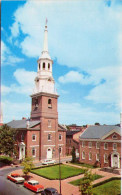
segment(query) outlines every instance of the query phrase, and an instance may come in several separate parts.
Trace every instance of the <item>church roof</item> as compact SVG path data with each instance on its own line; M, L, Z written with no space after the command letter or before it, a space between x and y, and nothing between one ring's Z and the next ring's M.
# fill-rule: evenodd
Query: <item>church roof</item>
M111 125L103 125L97 126L97 125L95 126L91 126L86 129L80 136L81 139L100 139L104 136L108 134L110 131L115 130L119 135L121 132L121 130L119 126Z
M7 125L11 127L11 128L20 129L27 129L27 125L28 119L24 119L20 120L13 120L7 123ZM39 120L31 120L33 121L29 120L29 129L32 128L37 125L41 123L41 121ZM66 131L66 130L62 125L58 124L58 130L61 131Z
M29 120L26 119L22 119L24 120L13 120L6 124L12 128L17 128L15 129L19 128L17 129L21 128L24 129L22 128L27 128L27 121ZM32 121L30 119L29 124L29 128L31 128L40 123L40 120Z

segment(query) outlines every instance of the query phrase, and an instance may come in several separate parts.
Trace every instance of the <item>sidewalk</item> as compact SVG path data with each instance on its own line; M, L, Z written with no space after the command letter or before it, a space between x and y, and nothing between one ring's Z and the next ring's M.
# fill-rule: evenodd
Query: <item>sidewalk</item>
M62 180L61 183L62 195L80 195L79 188L78 186L74 186L68 183L71 181L79 179L84 177L84 174L83 174L81 175L80 175L69 178ZM59 192L59 180L52 180L46 179L37 175L30 173L31 179L33 179L38 180L40 184L44 185L45 188L50 187L52 187L56 188ZM93 182L93 184L95 184L110 178L113 177L120 177L121 179L121 176L116 174L105 172L100 170L100 168L95 168L97 169L91 169L92 173L95 174L95 173L103 176L103 178L98 179ZM63 163L74 167L77 167L82 169L85 168L77 165L73 165L69 163ZM22 170L17 170L13 172L16 173L16 172L21 174L21 175L23 174Z

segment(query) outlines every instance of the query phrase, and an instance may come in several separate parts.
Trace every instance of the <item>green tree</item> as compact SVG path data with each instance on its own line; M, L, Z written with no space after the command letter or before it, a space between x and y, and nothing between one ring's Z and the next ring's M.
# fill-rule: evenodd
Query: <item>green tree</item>
M76 162L76 158L75 147L73 146L71 153L72 157L72 161L73 163Z
M23 160L22 165L23 167L24 165L23 172L26 176L27 175L28 175L32 168L34 168L33 159L34 158L28 156Z
M6 125L1 126L0 131L0 152L1 154L5 154L10 156L14 156L12 155L17 153L16 152L15 142L14 138L16 134L16 130L11 128L5 124Z
M92 195L93 193L92 194L93 189L92 186L93 176L90 170L86 169L85 172L84 177L81 181L79 188L79 190L81 193L81 195Z

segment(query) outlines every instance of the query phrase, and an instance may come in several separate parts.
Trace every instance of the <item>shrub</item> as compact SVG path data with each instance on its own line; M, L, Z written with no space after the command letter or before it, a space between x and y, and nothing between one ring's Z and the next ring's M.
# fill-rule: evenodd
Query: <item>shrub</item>
M14 160L10 157L6 156L0 156L0 162L7 164L11 164L13 161Z

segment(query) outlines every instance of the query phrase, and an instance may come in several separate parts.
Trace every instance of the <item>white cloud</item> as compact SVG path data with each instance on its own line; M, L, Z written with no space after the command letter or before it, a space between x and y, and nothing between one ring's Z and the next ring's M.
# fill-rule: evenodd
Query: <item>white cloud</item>
M111 67L102 68L94 69L88 72L88 75L90 76L85 76L81 73L75 71L71 71L66 74L63 76L59 77L59 82L64 83L62 84L71 83L79 83L83 85L87 85L89 84L94 85L94 86L87 97L85 97L86 99L94 101L96 103L103 103L114 104L120 107L121 101L121 97L122 85L121 81L122 75L122 67L116 67L111 66ZM104 82L101 82L102 81Z
M23 118L21 117L26 117L26 118L30 117L30 112L31 106L30 102L26 103L20 103L8 101L4 101L2 102L3 110L3 117L4 123L6 123L12 120L20 120Z
M118 16L118 10L116 10L114 4L110 7L105 6L105 2L101 0L99 1L62 1L64 2L58 1L59 2L53 1L49 2L37 1L28 1L22 6L18 8L14 14L15 21L11 27L11 33L14 38L18 36L18 29L21 29L21 32L27 36L24 39L21 43L22 52L26 55L30 57L35 57L39 56L42 48L44 23L46 16L49 21L48 28L49 26L49 49L53 58L56 56L60 64L65 64L70 67L78 67L86 70L100 66L104 67L106 66L110 66L116 63L116 65L119 64L118 58L120 58L116 52L118 49L118 34L122 34L122 30L119 27L121 23L121 19Z
M24 69L18 69L14 72L14 76L17 82L17 84L13 84L8 87L9 86L2 86L2 94L5 95L8 93L12 92L20 94L28 95L32 94L34 86L34 80L36 76L37 73L32 71L27 71Z
M1 62L2 66L5 65L16 65L16 64L21 62L25 60L23 59L18 57L13 54L12 53L10 50L2 40L1 42Z
M96 111L91 108L87 107L83 107L81 104L77 103L59 103L59 123L65 124L69 124L76 123L77 125L94 124L95 122L99 122L101 124L116 124L118 120L118 124L119 123L120 115L119 113L111 112L103 112L99 110Z

